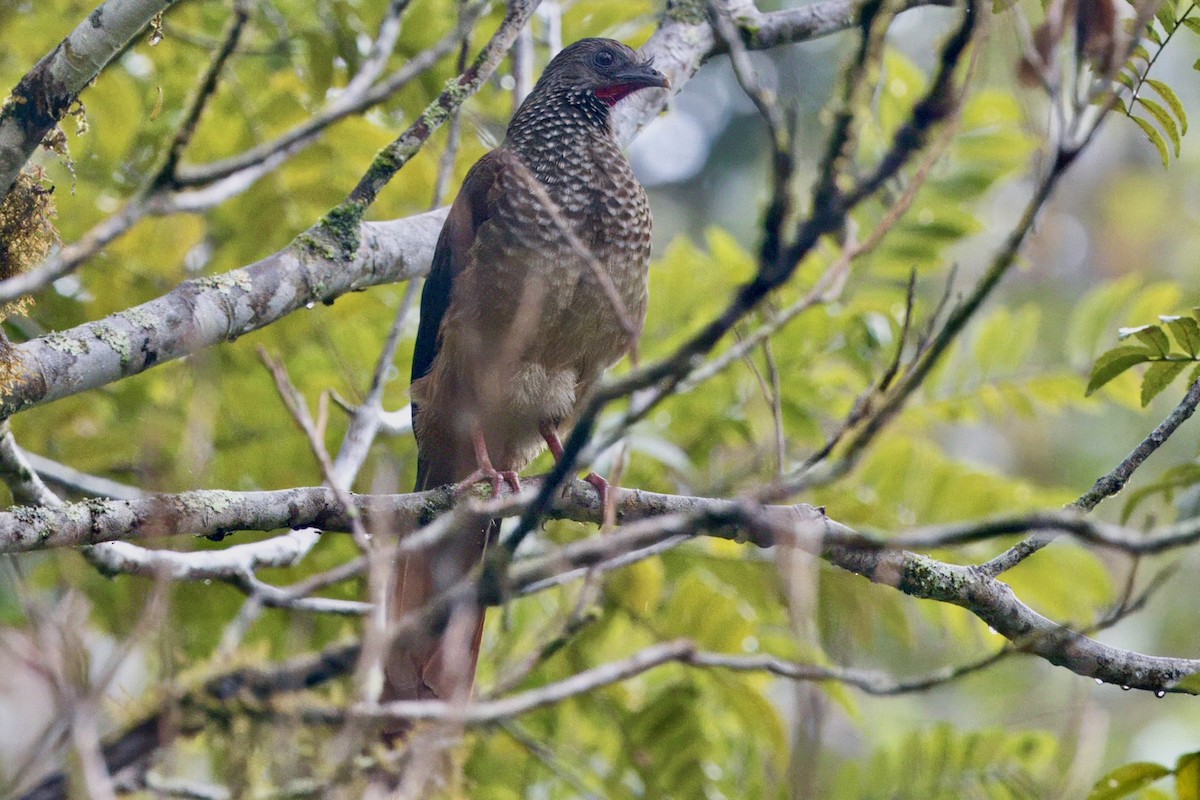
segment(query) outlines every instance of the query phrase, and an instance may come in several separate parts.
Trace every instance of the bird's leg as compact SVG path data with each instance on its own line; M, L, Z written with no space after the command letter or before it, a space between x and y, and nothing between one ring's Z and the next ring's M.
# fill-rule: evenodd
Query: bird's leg
M556 430L550 423L543 423L540 427L540 432L556 462L561 462L564 452L563 447ZM583 479L594 486L598 494L601 508L607 508L610 486L609 482L603 477L594 472L591 472Z
M477 469L466 478L457 484L455 488L456 493L461 493L466 491L477 482L487 480L491 486L491 497L499 497L501 481L507 483L514 493L520 493L521 487L518 472L510 470L497 470L492 464L487 449L485 438L481 426L475 425L472 429L471 437L477 464Z

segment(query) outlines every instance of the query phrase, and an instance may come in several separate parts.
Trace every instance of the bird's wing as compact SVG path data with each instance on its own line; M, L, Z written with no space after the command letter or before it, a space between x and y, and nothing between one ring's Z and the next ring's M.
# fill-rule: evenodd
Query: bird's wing
M468 173L438 238L430 271L422 291L418 332L413 355L412 381L424 378L432 369L442 343L442 325L451 304L456 279L471 265L472 247L481 226L493 217L497 180L513 156L503 151L493 151L476 163ZM393 646L385 662L382 699L454 698L458 685L471 686L479 650L484 615L470 608L467 623L449 625L453 632L425 635L399 647ZM439 546L402 555L397 561L389 619L395 620L424 607L430 599L465 574L480 560L494 523L486 522L474 532L466 531ZM455 471L454 448L444 442L419 440L416 490L467 477ZM414 425L420 413L415 401L412 406ZM407 726L402 724L389 733L401 734Z
M499 174L511 156L500 150L495 150L482 157L469 171L442 229L435 249L430 272L423 287L420 306L420 321L413 356L411 380L415 381L425 376L431 369L441 344L441 325L450 304L455 278L468 266L470 250L480 226L493 215L492 189Z
M482 157L469 171L448 215L436 245L430 271L421 294L419 327L413 353L411 381L415 382L430 373L442 345L442 326L451 304L456 281L470 265L473 257L472 248L481 227L496 215L496 196L504 175L514 171L515 156L501 147ZM417 491L466 476L453 474L458 466L434 461L440 457L444 461L454 449L418 441ZM412 402L413 428L418 434L419 404Z

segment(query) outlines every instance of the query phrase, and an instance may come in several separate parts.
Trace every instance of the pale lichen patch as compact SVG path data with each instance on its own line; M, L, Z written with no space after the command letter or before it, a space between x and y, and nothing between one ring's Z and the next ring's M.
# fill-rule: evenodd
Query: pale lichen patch
M99 322L91 324L91 329L96 338L105 344L118 355L122 368L126 367L130 364L132 351L132 344L126 333L104 322Z

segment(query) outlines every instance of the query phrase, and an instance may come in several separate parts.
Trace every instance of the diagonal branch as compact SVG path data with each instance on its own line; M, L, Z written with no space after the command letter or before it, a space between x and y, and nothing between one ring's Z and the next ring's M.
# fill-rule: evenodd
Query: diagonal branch
M0 199L7 194L19 171L43 140L78 99L80 94L125 46L158 15L174 4L175 0L108 0L99 6L14 86L0 111Z
M1179 405L1140 443L1111 471L1097 480L1091 489L1066 508L1087 514L1105 499L1121 491L1137 469L1191 417L1200 403L1200 381L1192 385ZM981 566L981 570L994 577L1009 570L1053 541L1054 535L1038 535L1023 540Z

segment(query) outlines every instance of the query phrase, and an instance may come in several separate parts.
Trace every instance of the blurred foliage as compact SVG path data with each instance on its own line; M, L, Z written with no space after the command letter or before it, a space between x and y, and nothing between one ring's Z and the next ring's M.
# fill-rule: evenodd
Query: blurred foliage
M999 730L957 731L947 724L941 724L878 750L860 764L848 764L841 773L829 798L889 798L893 800L956 800L960 798L1002 798L1006 800L1045 798L1053 795L1055 786L1054 764L1060 747L1049 734L1031 732L1013 733Z
M1116 800L1133 797L1143 800L1200 800L1200 753L1193 752L1180 756L1173 769L1152 762L1138 762L1124 765L1110 772L1098 780L1088 796L1088 800ZM1174 778L1174 792L1150 786L1169 776Z
M820 685L819 744L809 741L789 686L765 675L669 666L468 736L463 796L479 798L789 798L800 749L818 746L816 796L832 798L1062 797L1087 708L1121 695L1036 662L1017 663L908 699L874 699L837 685ZM1196 361L1200 340L1194 285L1143 276L1090 273L1084 284L1053 287L1032 271L1014 278L1030 289L988 306L848 478L802 497L849 525L879 531L1057 507L1074 499L1149 431L1175 380ZM909 274L918 278L911 328L927 326L955 266L981 263L1044 152L1043 109L1013 85L1010 53L999 43L978 58L1003 67L1003 79L972 80L954 131L906 210L891 219L923 166L914 165L853 218L863 236L888 219L889 232L872 252L856 262L844 295L795 317L772 338L770 359L760 350L686 394L674 396L631 431L625 485L695 494L734 495L792 471L823 443L901 351ZM154 490L279 488L320 483L319 470L254 353L260 344L285 360L293 379L314 405L323 391L360 399L405 286L390 286L342 297L333 306L301 311L262 331L106 387L24 412L11 423L21 445L82 470ZM999 644L984 624L959 607L924 603L818 563L787 567L771 553L706 539L609 575L596 617L540 663L517 688L540 686L667 639L686 636L708 650L877 668L905 677L982 658ZM341 123L245 193L204 214L147 219L4 329L15 340L93 320L160 295L187 278L218 274L252 262L284 245L346 194L377 150L408 124L455 72L450 56L387 103ZM193 0L170 10L158 46L139 39L88 90L59 151L38 156L54 185L62 239L72 243L128 200L155 166L228 16L224 3ZM352 76L384 7L382 0L277 0L259 8L185 155L190 166L216 161L277 136L313 113ZM642 359L664 357L723 308L732 290L755 272L754 245L713 226L700 241L679 237L656 254ZM179 746L167 761L210 773L242 796L316 776L324 733L239 718ZM1123 561L1061 543L1005 576L1022 600L1056 620L1086 628L1118 601L1129 570ZM142 649L141 686L163 684L210 658L245 597L227 585L172 586L167 620ZM22 558L23 589L47 604L78 594L90 600L89 635L98 641L126 641L154 591L147 580L102 578L75 553L55 552ZM478 683L484 692L560 629L580 592L574 585L523 599L490 616ZM0 77L10 86L94 4L58 0L44 3L0 2ZM928 64L898 42L886 52L874 105L860 132L858 160L873 165L928 84ZM264 610L237 655L250 663L312 650L357 631L357 622ZM659 4L577 0L563 14L564 39L607 34L638 44L650 34ZM1125 519L1172 519L1200 477L1191 451L1129 493ZM467 104L454 181L502 135L512 96L495 80ZM446 135L442 132L404 169L371 211L379 219L428 209ZM402 492L412 484L415 448L405 437L378 441L355 489ZM1156 91L1165 120L1144 100L1155 146L1169 140L1193 185L1196 166L1181 147L1185 102L1140 65L1130 75ZM452 0L414 0L392 66L430 46L455 25ZM772 321L841 256L843 244L829 239L739 335ZM1102 777L1091 797L1171 797L1150 785L1173 770L1133 763ZM262 579L285 585L355 557L349 537L328 536L300 568L265 572ZM1112 719L1107 753L1083 760L1086 782L1124 762L1140 715ZM1138 161L1131 156L1105 236L1149 235L1124 217L1139 214ZM15 629L28 622L17 587L0 580L0 620ZM1012 543L996 540L933 555L960 563L980 563ZM773 404L764 372L780 374L783 464L775 457ZM406 403L407 355L388 376L387 407ZM1194 797L1195 758L1175 766L1176 797ZM579 539L585 526L551 522L541 544ZM1164 629L1194 633L1194 621L1152 606ZM332 410L325 441L336 449L346 419ZM110 699L114 725L128 718L126 698ZM335 586L327 596L359 598L362 585ZM172 541L171 547L219 548L220 543ZM1153 649L1163 640L1143 631L1137 642ZM489 31L501 15L497 6L482 24ZM325 699L345 700L345 686L336 686Z

